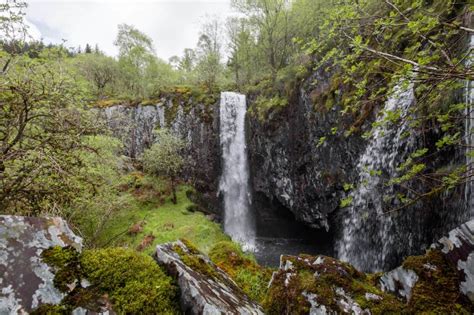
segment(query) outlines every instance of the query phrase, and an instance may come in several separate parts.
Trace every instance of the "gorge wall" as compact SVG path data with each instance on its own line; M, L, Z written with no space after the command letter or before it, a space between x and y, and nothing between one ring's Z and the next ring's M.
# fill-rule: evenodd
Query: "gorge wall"
M200 194L192 196L208 210L219 215L219 203L217 195L220 172L219 117L219 102L218 98L212 95L192 95L188 89L167 94L156 100L147 104L120 104L101 109L100 113L112 131L113 135L121 140L124 145L123 154L133 159L140 157L144 150L152 145L154 138L153 130L158 127L164 127L168 128L185 140L187 144L185 154L187 163L183 172L184 179L190 181Z
M368 157L384 155L372 166L380 168L382 179L388 179L396 173L395 168L402 159L420 147L433 148L442 135L438 127L430 128L430 132L412 131L408 144L395 136L386 137L385 143L371 143L371 139L365 139L360 135L372 129L372 123L378 118L383 107L366 109L358 116L341 116L341 97L333 76L321 70L315 72L303 82L285 107L267 111L265 120L253 115L247 115L247 146L253 202L252 206L257 218L257 231L261 228L269 230L274 223L277 230L286 224L299 228L293 221L298 221L313 229L326 230L339 244L346 241L347 231L342 228L346 225L351 225L352 243L347 251L353 255L348 257L341 253L341 245L337 253L340 258L360 261L350 261L357 267L366 271L386 270L397 265L406 256L420 253L435 240L454 227L468 220L463 187L415 203L394 213L384 214L382 209L398 208L396 204L386 203L383 198L384 194L398 192L387 190L380 181L370 187L370 193L362 196L362 202L356 207L340 208L340 200L351 195L345 184L362 182L364 178L362 161ZM114 134L125 143L124 153L133 158L138 157L153 141L153 129L158 126L169 127L188 142L186 153L190 162L185 173L201 194L197 201L218 215L222 207L218 195L218 183L221 171L221 151L219 143L219 103L217 97L203 100L188 93L175 93L164 96L153 104L132 106L120 105L105 108L102 112ZM449 150L427 162L427 171L465 163L464 151ZM315 233L314 243L330 241L324 235L319 238ZM345 132L352 126L356 126L358 131L349 135ZM249 113L255 104L250 96ZM364 257L373 257L369 265ZM398 101L394 98L392 106L398 106Z
M356 209L339 207L341 199L350 195L344 184L357 184L364 179L363 167L357 165L366 163L369 152L380 161L372 165L381 172L380 178L387 180L394 175L394 169L403 158L420 147L433 148L436 141L442 136L440 130L435 128L429 133L411 131L410 146L403 142L396 143L395 133L386 139L386 143L371 144L371 139L364 139L360 136L370 128L383 106L359 114L366 118L361 124L360 117L341 116L341 100L337 92L328 95L328 91L335 90L333 78L323 71L317 71L305 81L286 107L268 113L266 119L250 118L248 137L251 173L255 203L261 200L282 206L293 214L296 219L316 228L324 228L335 236L336 243L346 241L343 228L350 224L354 237L351 251L357 255L349 257L350 262L362 270L386 270L398 264L406 256L421 253L431 242L459 224L468 220L463 188L420 201L411 206L389 214L381 213L381 209L397 208L397 204L386 204L383 200L384 193L397 193L387 189L381 181L371 185ZM427 167L429 171L464 163L463 152L451 150L428 162ZM348 136L345 131L357 124L358 132ZM345 259L344 255L336 248L338 257ZM328 102L332 105L330 110L325 106ZM404 101L395 99L394 104Z

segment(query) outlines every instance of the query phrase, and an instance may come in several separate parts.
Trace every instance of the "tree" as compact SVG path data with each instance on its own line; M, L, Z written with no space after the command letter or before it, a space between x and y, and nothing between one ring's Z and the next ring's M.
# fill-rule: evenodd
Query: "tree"
M110 57L103 55L93 53L95 54L84 54L77 57L75 59L76 64L83 75L93 85L95 94L100 98L105 96L107 88L111 89L119 74L118 64L116 60Z
M155 131L156 141L151 147L145 151L142 158L144 170L155 176L165 176L170 179L172 192L172 201L175 205L177 201L176 191L177 179L184 165L184 159L182 155L182 150L184 149L185 145L184 141L174 135L167 129L159 129Z
M258 53L255 48L256 46L256 37L252 31L252 27L245 18L231 18L226 23L229 42L230 57L228 61L228 66L232 71L234 75L234 79L237 86L240 87L251 83L253 79L258 74L256 69L259 69L259 61L256 57Z
M404 116L398 110L384 113L390 118L382 123L391 125L406 124L410 126L410 132L422 135L418 149L410 154L397 168L399 174L394 178L387 178L377 170L367 170L380 178L380 182L387 187L396 187L397 195L383 197L389 207L396 205L391 211L396 211L471 181L473 174L473 144L469 142L471 130L464 130L466 122L471 120L472 104L453 101L453 95L458 94L466 82L474 80L474 65L472 57L472 49L463 45L474 31L466 22L472 14L472 6L469 1L446 1L360 0L354 3L350 1L323 7L322 12L323 20L315 31L313 40L301 40L304 52L312 56L315 68L323 69L341 79L336 85L337 90L342 92L337 96L343 100L341 115L355 118L346 135L357 134L368 117L383 104L395 86L408 86L411 81L415 83L416 102ZM453 166L448 169L433 169L429 163L443 157L447 150L463 150L466 155L466 164ZM372 130L363 135L369 138Z
M202 27L196 51L197 61L196 69L198 76L198 82L203 84L210 90L215 87L223 71L223 67L221 63L222 53L222 43L223 41L220 23L218 19L214 18L205 23ZM192 59L186 60L188 63ZM190 66L193 64L188 64L185 66ZM187 56L191 57L192 55Z
M91 54L92 52L91 46L87 43L86 42L85 51L83 51L87 54Z
M258 29L257 39L265 58L265 64L270 71L273 80L275 80L278 71L286 65L291 52L293 35L290 28L290 2L287 0L232 0L232 6L244 14L253 27Z
M82 163L81 150L87 150L82 141L83 135L96 133L100 128L100 124L94 122L92 113L81 109L84 93L76 83L75 79L63 62L65 52L59 48L45 49L37 59L31 59L27 56L16 56L9 71L0 78L0 161L0 209L11 213L36 215L44 211L55 211L72 202L75 196L86 189L93 189L95 183L89 182L90 178L80 177Z
M114 43L119 49L119 64L121 71L121 78L124 86L132 95L141 97L145 96L146 92L144 85L145 83L143 79L147 69L156 59L151 38L134 27L126 24L120 24L117 37Z

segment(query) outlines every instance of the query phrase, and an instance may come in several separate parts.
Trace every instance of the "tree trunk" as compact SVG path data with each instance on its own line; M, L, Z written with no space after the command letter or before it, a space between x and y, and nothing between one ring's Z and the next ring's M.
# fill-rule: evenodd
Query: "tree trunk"
M172 197L172 202L173 204L177 204L176 186L175 180L173 177L171 180Z

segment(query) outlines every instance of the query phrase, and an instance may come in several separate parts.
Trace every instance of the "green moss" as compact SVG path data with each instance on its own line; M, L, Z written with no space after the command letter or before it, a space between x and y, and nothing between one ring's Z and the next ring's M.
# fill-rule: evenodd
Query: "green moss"
M273 283L263 304L269 314L307 314L311 305L304 296L303 292L315 294L317 302L321 305L325 305L328 310L338 313L343 311L337 302L340 298L335 291L340 288L360 305L362 309L370 309L373 314L398 314L403 312L403 304L393 296L383 292L372 282L372 278L358 271L348 264L329 257L319 256L319 262L314 264L316 257L301 255L297 257L287 257L283 258L292 263L291 273L279 270L275 275ZM379 296L381 300L366 300L365 293L371 293Z
M30 314L33 315L42 315L61 314L70 314L71 312L68 308L63 305L42 304L37 308L33 310Z
M81 259L81 265L88 280L103 293L108 293L115 310L120 313L151 313L170 314L177 313L177 308L175 303L177 291L170 278L166 276L154 260L149 256L138 253L132 250L121 248L106 248L108 249L90 250L84 252Z
M121 248L112 248L92 250L85 250L81 255L71 248L54 247L44 251L43 257L44 261L54 268L56 272L54 282L61 290L68 293L59 306L44 306L34 311L38 314L53 313L70 313L75 307L86 307L94 311L98 311L97 300L106 295L112 304L113 310L120 314L152 313L169 314L178 314L178 308L176 303L177 291L171 280L161 269L151 257L129 249ZM91 285L84 289L80 284L82 279L87 279ZM76 285L72 291L67 290L67 284L75 283Z
M206 261L201 254L194 245L193 245L187 240L181 240L186 246L188 250L183 249L181 246L177 245L174 246L173 249L180 257L184 264L185 264L193 270L200 273L206 277L217 280L223 280L219 273L209 264Z
M216 244L209 253L209 256L212 261L229 275L250 298L259 302L263 301L267 291L267 286L272 274L272 270L258 265L252 257L248 255L245 255L237 244L230 241L224 241Z
M415 271L419 279L412 291L412 297L408 305L411 311L415 313L423 313L430 312L434 314L471 314L474 310L473 306L465 303L460 299L459 292L459 283L460 281L456 267L451 264L439 250L431 250L422 256L412 256L407 258L403 263L403 267Z

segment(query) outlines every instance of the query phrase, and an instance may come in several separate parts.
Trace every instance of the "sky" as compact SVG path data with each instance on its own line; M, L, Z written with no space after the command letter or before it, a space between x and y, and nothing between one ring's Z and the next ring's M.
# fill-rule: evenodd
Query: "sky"
M26 18L30 33L35 39L43 38L45 43L60 43L63 39L67 40L64 46L71 47L76 47L80 45L83 50L87 42L93 47L97 43L100 49L109 55L116 56L119 50L112 44L117 34L117 25L121 23L131 24L152 38L157 55L166 60L175 55L181 55L185 48L194 48L198 40L200 23L208 16L216 16L223 20L228 16L233 14L230 4L230 0L143 0L133 1L117 0L29 0Z

